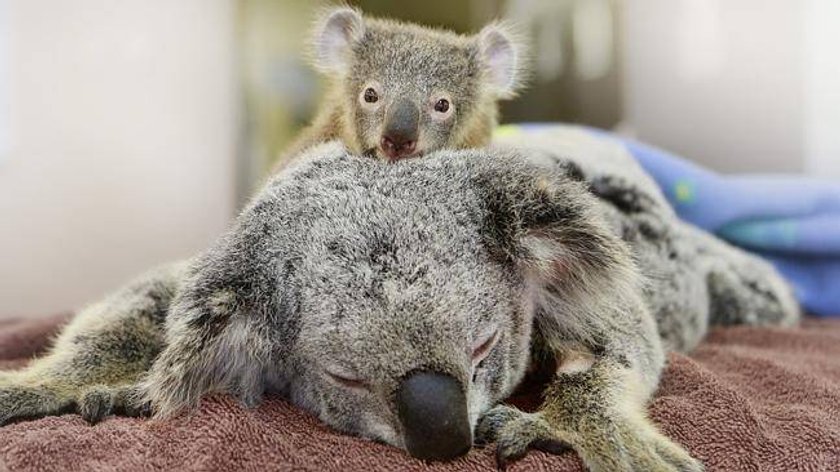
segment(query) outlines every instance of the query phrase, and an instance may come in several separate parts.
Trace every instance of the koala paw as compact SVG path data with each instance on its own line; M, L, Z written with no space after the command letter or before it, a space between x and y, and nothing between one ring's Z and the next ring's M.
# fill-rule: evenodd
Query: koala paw
M49 389L43 387L11 384L0 386L0 427L16 420L38 418L45 416L62 414L72 409L72 399L64 397Z
M550 426L538 413L532 414L523 412L511 407L500 405L488 411L479 421L476 432L476 440L478 444L486 444L494 441L497 443L496 450L496 461L499 469L504 470L508 464L521 458L531 449L535 449L552 454L560 454L572 448L554 435Z
M113 413L115 401L113 391L105 387L95 387L82 394L77 405L77 412L91 425L99 423L104 417Z
M96 385L82 388L74 387L58 383L49 383L40 385L11 384L7 385L0 385L0 426L21 419L33 419L70 413L77 413L90 424L96 424L108 415L119 414L127 416L146 416L144 408L133 405L133 387Z
M799 318L800 312L792 293L783 280L765 264L749 260L739 260L740 264L732 263L723 264L706 276L714 315L717 323L724 324L781 325L785 326L794 324Z

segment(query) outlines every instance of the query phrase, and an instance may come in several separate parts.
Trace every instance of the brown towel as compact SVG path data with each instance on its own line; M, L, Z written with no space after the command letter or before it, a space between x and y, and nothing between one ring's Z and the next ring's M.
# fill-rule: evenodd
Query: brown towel
M650 408L651 415L667 435L679 441L711 471L840 471L840 320L807 320L801 329L790 330L742 327L715 330L691 356L672 355L660 389ZM307 470L348 472L355 470L494 470L492 449L477 449L456 462L429 466L394 448L336 433L278 398L268 398L258 409L246 410L225 396L203 400L200 410L188 416L164 422L112 417L91 428L75 414L19 423L0 428L0 471L220 470L225 471ZM0 323L0 369L19 365L43 348L60 319ZM533 451L527 457L511 466L509 470L582 471L582 465L573 452L556 457Z

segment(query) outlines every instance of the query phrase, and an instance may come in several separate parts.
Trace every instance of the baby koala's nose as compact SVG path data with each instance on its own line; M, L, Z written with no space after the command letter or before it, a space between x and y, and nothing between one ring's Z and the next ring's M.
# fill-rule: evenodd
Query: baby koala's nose
M434 372L420 371L412 374L403 380L397 392L398 415L403 426L407 451L414 457L427 460L450 460L466 454L472 446L472 433L469 422L466 397L463 386L454 378L448 375Z
M380 142L380 146L384 154L391 160L399 159L411 155L415 151L419 134L419 109L416 104L406 98L399 98L388 108Z
M415 151L416 147L417 141L410 138L406 138L401 135L386 135L381 138L380 146L382 150L389 159L396 160L410 155Z

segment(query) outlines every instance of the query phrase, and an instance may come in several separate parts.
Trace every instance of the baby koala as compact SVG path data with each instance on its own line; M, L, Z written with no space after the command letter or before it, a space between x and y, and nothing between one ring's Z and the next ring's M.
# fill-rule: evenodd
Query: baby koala
M525 66L524 44L508 25L500 23L490 24L472 37L395 21L369 18L352 8L341 7L326 11L317 22L311 44L314 65L328 81L328 90L314 121L287 150L278 165L282 166L292 156L311 145L334 139L340 140L355 154L365 154L392 161L422 155L443 148L456 149L486 146L497 123L499 99L512 98L523 82Z

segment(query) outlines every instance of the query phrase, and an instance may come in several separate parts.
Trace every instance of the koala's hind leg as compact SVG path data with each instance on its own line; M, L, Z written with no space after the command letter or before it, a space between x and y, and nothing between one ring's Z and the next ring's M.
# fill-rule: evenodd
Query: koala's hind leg
M73 412L78 413L93 424L111 413L142 414L142 410L134 407L131 402L135 382L150 366L163 347L164 322L169 304L177 289L183 267L179 264L150 274L104 300L81 311L64 329L49 352L20 371L0 373L0 426L19 419L28 419Z
M790 286L769 263L695 228L684 225L690 237L698 240L698 257L703 265L708 267L707 278L711 324L724 325L741 324L791 326L796 324L801 316L801 310Z

